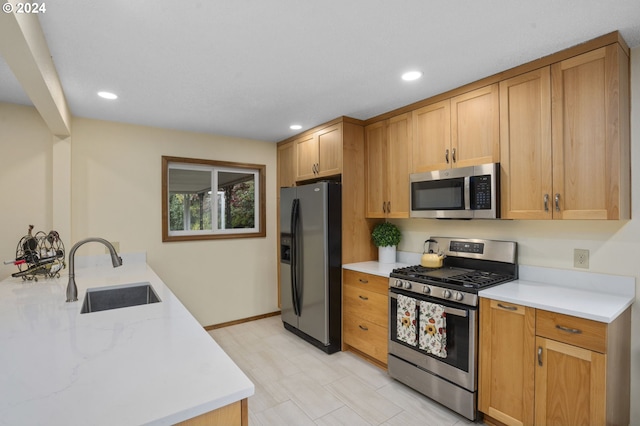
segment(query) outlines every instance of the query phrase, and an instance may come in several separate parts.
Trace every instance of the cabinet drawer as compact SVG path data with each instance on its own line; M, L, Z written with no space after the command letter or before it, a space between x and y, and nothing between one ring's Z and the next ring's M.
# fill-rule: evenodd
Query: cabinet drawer
M358 288L375 292L387 295L388 294L389 278L376 275L368 274L351 270L343 269L343 284L356 286Z
M343 339L344 343L380 361L387 365L388 345L388 328L380 326L345 312L343 319Z
M607 324L600 322L537 309L536 318L536 335L602 353L606 353L606 344Z
M362 289L352 285L346 285L343 289L343 311L347 314L353 315L381 326L386 327L388 323L388 296Z

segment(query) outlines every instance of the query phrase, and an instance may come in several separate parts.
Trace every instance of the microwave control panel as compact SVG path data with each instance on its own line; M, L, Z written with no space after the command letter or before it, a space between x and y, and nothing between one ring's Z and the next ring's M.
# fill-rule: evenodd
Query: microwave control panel
M491 209L491 201L492 197L491 188L491 175L482 175L480 176L475 176L471 177L470 182L471 208L473 210L482 210Z

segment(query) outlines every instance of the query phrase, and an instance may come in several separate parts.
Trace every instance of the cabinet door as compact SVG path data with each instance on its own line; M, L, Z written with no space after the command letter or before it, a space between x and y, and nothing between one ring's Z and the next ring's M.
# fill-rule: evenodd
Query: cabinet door
M410 210L409 201L409 173L412 147L411 142L412 129L411 122L411 114L407 113L389 119L387 127L387 185L388 217L393 218L408 218Z
M413 151L412 155L413 159L412 173L416 173L447 169L451 167L451 155L450 151L451 139L451 117L450 100L443 101L415 110L412 117L413 125Z
M317 134L318 153L317 156L317 169L319 177L335 175L342 173L342 124L337 124L321 130Z
M478 401L479 410L489 416L507 425L534 425L534 366L532 357L535 352L535 309L488 299L480 299L480 339Z
M587 426L605 425L605 385L606 362L605 355L595 352L541 337L536 337L537 352L537 364L535 382L535 417L536 425L583 425Z
M501 195L502 217L509 219L552 219L552 175L550 73L549 67L546 67L500 82L500 136L501 184L502 188Z
M365 156L366 177L365 181L366 191L366 217L371 218L384 218L387 198L386 179L386 121L382 121L370 125L365 128Z
M296 179L295 166L296 162L295 157L295 151L293 141L279 146L278 145L277 160L278 188L287 187L291 187L295 185L295 177Z
M451 158L453 167L463 167L500 161L499 116L499 86L498 83L451 98Z
M295 146L296 166L296 180L312 179L316 177L316 164L318 160L318 141L315 134L310 134L294 141Z
M625 146L627 113L619 102L627 97L628 84L624 79L627 71L620 71L620 66L628 67L626 58L617 45L612 45L551 65L552 104L553 179L554 197L558 197L558 209L554 211L554 218L569 219L621 219L621 208L620 197L627 197L626 159L628 154L620 149ZM626 216L627 207L625 202L622 217ZM619 65L619 61L623 61L624 65Z

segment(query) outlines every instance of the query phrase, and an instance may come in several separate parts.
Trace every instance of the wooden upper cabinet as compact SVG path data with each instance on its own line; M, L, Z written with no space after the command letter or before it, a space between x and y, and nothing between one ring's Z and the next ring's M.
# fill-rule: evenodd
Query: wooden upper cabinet
M392 118L388 120L387 131L387 153L388 157L387 168L387 190L388 196L387 213L387 217L392 218L408 218L410 213L409 198L409 183L410 165L412 154L412 131L411 114L407 113Z
M277 162L278 188L295 186L295 180L296 176L295 169L295 148L293 142L290 142L278 145Z
M501 214L504 219L552 219L552 179L550 73L549 66L540 69L500 82L501 182Z
M310 134L307 134L294 141L295 147L296 169L296 180L300 181L341 174L342 170L342 151L343 147L342 142L342 124L338 123Z
M497 83L451 98L451 149L450 154L452 167L462 167L499 162L500 157L499 116L499 86Z
M510 219L628 219L630 214L629 81L627 55L617 44L613 44L501 82L500 87L501 173L502 217Z
M498 162L500 157L499 112L499 85L495 83L418 109L413 112L413 155L412 172L417 173Z
M629 65L627 55L617 43L551 65L553 176L554 219L630 219L629 78Z
M319 177L335 175L342 173L342 157L343 145L342 124L337 124L321 130L317 132L318 146L318 153L317 168Z
M450 168L450 159L447 161L446 153L450 150L451 140L451 115L450 100L448 99L418 109L412 112L413 130L413 138L412 173L419 173Z
M411 113L406 113L387 120L371 124L365 128L366 206L366 218L409 218L409 179L411 155Z
M318 157L318 142L316 134L308 134L294 141L295 148L296 180L312 179L316 177L316 165Z
M365 127L365 155L366 217L371 218L384 218L386 205L386 176L387 172L386 157L386 121L381 121Z

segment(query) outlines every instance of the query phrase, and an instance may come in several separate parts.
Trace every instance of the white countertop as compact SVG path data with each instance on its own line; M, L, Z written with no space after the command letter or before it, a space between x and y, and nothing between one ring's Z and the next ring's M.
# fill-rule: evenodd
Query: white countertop
M519 265L519 279L514 281L482 290L478 293L479 297L488 298L593 320L601 322L610 323L635 301L635 278L629 277L579 271ZM398 259L402 262L387 264L371 261L346 264L342 268L387 277L394 269L419 263L419 254L399 252Z
M225 353L146 263L144 254L123 257L123 267L114 268L100 260L101 265L79 269L81 258L76 259L76 279L79 302L66 303L67 269L60 279L45 279L41 277L35 282L12 278L0 282L0 416L0 425L168 425L197 416L253 395L255 386ZM79 313L87 288L148 281L161 299L159 303L85 314Z
M380 263L376 261L367 261L363 262L360 262L342 265L343 268L360 272L381 276L388 277L392 270L396 268L400 268L409 265L401 263Z
M508 283L488 288L479 292L480 297L493 299L607 323L611 323L635 301L635 279L631 277L594 273L519 265L519 279Z

